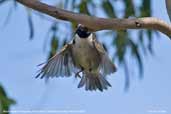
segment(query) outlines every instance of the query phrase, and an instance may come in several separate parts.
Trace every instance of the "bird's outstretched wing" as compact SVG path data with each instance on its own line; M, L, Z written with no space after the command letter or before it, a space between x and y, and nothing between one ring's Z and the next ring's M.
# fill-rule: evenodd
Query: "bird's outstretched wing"
M93 43L95 47L99 53L101 57L101 62L99 68L100 68L100 72L104 75L106 75L116 72L116 67L112 62L107 54L107 53L103 47L103 45L99 42L97 40L94 34L93 36Z
M61 76L62 77L67 76L71 76L75 69L74 64L72 57L71 48L73 47L69 44L66 45L62 48L60 52L55 55L45 63L43 63L44 65L40 70L40 71L36 77L37 79L38 77L42 78L47 77L45 78L53 77L57 77Z

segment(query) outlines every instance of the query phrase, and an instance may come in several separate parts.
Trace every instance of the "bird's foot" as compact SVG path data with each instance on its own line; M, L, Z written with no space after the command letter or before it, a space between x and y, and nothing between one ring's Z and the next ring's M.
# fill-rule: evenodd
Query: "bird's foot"
M75 78L78 78L76 77L81 78L80 74L78 74L82 72L82 70L81 70L79 71L75 74Z

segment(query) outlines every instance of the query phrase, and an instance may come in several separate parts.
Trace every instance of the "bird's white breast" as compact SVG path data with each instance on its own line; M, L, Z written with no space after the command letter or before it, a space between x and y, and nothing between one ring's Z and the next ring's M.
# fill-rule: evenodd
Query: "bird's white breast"
M80 38L76 33L75 39L76 45L92 45L93 39L93 35L91 33L90 36L87 38Z
M98 55L97 51L93 45L93 36L92 34L87 38L80 38L77 34L75 37L75 44L73 46L73 55L75 60L77 64L78 66L78 64L85 68L86 69L93 68L97 68L98 66L99 61L98 60L99 55Z

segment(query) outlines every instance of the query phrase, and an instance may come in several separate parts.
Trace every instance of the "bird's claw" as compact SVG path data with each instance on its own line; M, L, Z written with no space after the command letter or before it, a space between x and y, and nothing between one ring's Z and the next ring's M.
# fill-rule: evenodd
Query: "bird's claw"
M75 74L76 79L77 77L81 78L80 74L79 73L83 71L80 71Z

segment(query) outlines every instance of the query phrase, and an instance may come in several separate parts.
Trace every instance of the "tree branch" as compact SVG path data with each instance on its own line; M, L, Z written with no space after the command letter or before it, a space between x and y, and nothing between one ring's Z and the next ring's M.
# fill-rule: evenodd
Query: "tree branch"
M113 18L113 19L100 18L83 14L76 13L69 11L68 11L48 5L39 1L40 0L15 0L18 2L28 7L33 9L51 16L57 19L59 19L67 21L79 23L84 25L90 29L91 31L108 30L116 30L135 29L148 29L157 30L165 34L170 38L171 36L171 24L167 24L167 23L159 19L152 17L137 18L131 19L117 19Z

